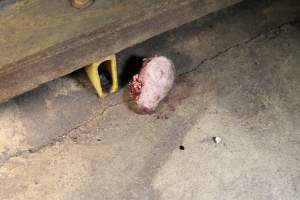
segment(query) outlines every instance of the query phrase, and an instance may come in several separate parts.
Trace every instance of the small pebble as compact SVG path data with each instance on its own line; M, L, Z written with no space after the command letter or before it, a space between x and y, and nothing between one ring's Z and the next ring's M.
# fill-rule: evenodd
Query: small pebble
M220 143L222 139L219 137L213 137L213 141L217 144L219 144Z

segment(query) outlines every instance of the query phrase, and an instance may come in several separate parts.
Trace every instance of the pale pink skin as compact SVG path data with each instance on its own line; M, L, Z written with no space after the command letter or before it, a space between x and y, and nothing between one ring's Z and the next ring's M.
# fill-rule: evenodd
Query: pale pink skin
M171 60L163 56L151 56L153 57L146 58L143 66L138 76L135 75L135 79L139 81L142 86L139 91L139 95L135 97L139 109L147 113L151 113L154 112L158 105L167 95L173 86L175 78L175 69L174 65Z

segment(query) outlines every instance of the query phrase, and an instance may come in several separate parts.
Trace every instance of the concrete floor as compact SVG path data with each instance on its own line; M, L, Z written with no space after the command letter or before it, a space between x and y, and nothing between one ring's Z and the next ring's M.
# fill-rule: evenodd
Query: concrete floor
M159 36L119 54L120 65L126 66L125 61L129 55L146 53L153 49L174 59L179 73L175 86L168 98L161 105L154 115L137 115L130 109L132 105L126 88L104 99L98 99L81 71L47 84L33 91L16 98L0 106L0 200L45 199L160 199L184 200L213 199L282 199L295 200L300 198L300 29L299 19L294 18L299 14L299 3L282 5L279 0L274 3L251 5L247 3L206 18ZM219 144L215 144L212 139L215 135L223 139Z

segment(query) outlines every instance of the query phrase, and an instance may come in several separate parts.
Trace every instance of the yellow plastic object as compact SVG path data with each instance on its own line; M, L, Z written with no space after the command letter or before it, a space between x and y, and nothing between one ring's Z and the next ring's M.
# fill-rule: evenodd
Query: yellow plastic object
M109 93L117 92L118 88L117 68L116 61L116 56L114 55L112 55L102 60L85 67L85 70L89 78L97 92L100 97L103 97L107 94L105 93L104 93L102 88L101 85L100 77L98 71L100 64L105 63L103 62L108 63L106 66L111 76L112 84Z

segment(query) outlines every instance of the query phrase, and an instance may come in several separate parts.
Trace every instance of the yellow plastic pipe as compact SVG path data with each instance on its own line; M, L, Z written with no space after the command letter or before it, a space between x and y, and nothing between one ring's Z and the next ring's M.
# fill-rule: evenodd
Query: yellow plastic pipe
M95 63L90 64L89 66L85 67L85 70L92 84L100 97L104 97L106 94L105 92L104 94L101 84L100 77L98 71L99 66L103 63L109 61L107 67L112 79L112 84L109 93L112 93L117 91L118 89L118 83L117 70L116 57L115 55L111 55L104 59Z

